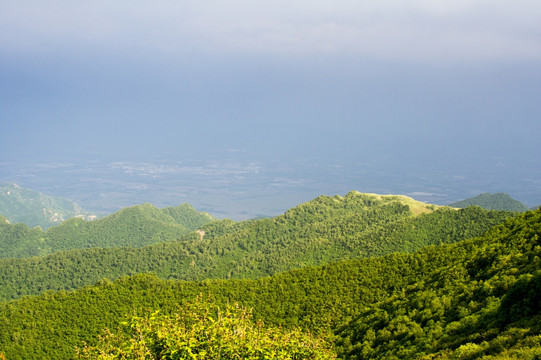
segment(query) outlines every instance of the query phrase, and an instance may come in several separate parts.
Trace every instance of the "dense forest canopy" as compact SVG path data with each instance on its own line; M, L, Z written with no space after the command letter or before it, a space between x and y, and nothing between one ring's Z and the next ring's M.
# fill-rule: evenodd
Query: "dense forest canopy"
M111 215L101 219L89 221L79 218L72 218L43 232L40 228L29 229L25 224L18 224L12 225L0 216L0 258L43 256L58 251L99 247L140 247L164 241L175 241L183 235L195 230L216 219L207 213L197 211L190 205L185 203L177 207L168 207L159 209L150 204L144 204L123 209Z
M300 327L332 341L338 358L349 359L436 359L478 358L497 359L515 358L533 359L541 355L540 279L541 275L541 211L531 211L508 220L478 237L452 244L430 245L412 254L391 254L381 257L340 261L319 267L308 267L257 279L185 281L159 279L154 275L140 275L120 278L113 282L105 280L72 292L50 292L0 304L0 347L9 359L55 358L60 359L74 357L74 347L98 345L102 328L117 329L121 323L148 311L158 310L165 315L174 314L180 304L193 301L199 294L210 294L218 306L237 302L253 310L254 319L263 321L270 326L280 326L285 329Z
M419 203L409 198L396 196L383 196L353 192L343 197L321 196L307 203L298 206L275 218L235 222L228 220L215 221L204 225L199 224L201 232L193 232L179 237L177 241L160 242L146 247L97 248L62 251L42 257L0 259L0 298L4 300L13 299L26 295L36 295L48 290L71 290L94 283L104 278L115 279L121 276L147 272L152 272L164 279L200 280L212 278L260 278L288 270L320 265L339 260L379 256L395 252L412 252L428 245L451 243L479 235L514 214L507 212L489 211L476 207L458 210ZM103 229L115 230L110 234L124 234L121 238L159 239L165 231L158 226L164 222L149 221L140 226L138 215L149 210L155 215L152 219L167 218L171 215L147 205L127 209L97 222L69 221L61 226L50 229L48 233L61 234L81 233L74 225L80 224L88 238L103 233ZM96 225L99 231L86 231Z

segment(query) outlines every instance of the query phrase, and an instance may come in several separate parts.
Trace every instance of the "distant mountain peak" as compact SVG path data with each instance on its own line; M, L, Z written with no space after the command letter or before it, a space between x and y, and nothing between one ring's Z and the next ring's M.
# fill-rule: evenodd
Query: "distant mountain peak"
M64 198L46 195L37 191L24 188L15 183L0 184L0 214L4 215L10 223L23 223L30 227L39 226L44 229L57 225L69 218L74 217L80 217L87 220L95 218L95 216L87 212L75 202Z
M460 201L449 204L450 207L460 208L464 208L471 205L479 206L487 210L499 210L520 212L524 212L530 209L525 205L519 201L514 199L509 195L505 193L498 193L493 194L487 193L483 193L474 197L470 198Z

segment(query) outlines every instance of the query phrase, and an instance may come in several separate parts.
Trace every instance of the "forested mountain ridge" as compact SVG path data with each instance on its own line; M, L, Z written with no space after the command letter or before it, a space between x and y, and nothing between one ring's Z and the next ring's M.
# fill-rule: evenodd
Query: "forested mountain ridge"
M195 230L208 223L217 220L208 213L196 211L191 205L185 203L176 207L159 208L147 203L122 209L102 219L90 222L85 222L78 219L71 219L56 227L50 229L47 233L54 247L53 251L77 249L93 247L140 247L160 242L177 240L180 236Z
M16 184L0 184L0 213L12 223L23 223L30 227L40 226L43 230L56 225L69 218L78 217L88 220L96 218L96 216L89 213L76 203L68 199L46 195L34 190L26 189L21 187Z
M397 196L382 196L352 192L343 197L322 196L289 210L283 215L270 219L250 220L236 223L230 220L215 221L200 227L204 235L193 232L183 236L176 241L159 243L140 248L97 248L60 252L37 258L15 259L0 259L0 298L5 301L27 295L35 295L48 290L71 290L94 283L103 278L115 279L121 276L147 272L153 272L163 279L200 280L212 278L249 278L253 279L307 266L316 266L339 260L379 256L395 252L412 252L429 245L451 243L482 234L491 227L502 222L513 214L507 212L489 211L476 207L458 210L420 203L408 198Z
M491 229L482 236L452 244L426 247L414 254L391 254L383 257L342 261L319 267L309 267L255 280L207 280L199 282L161 280L151 275L124 277L112 282L106 280L73 292L53 292L0 304L0 350L9 359L74 358L74 347L98 342L98 336L105 327L117 333L120 323L135 314L158 309L165 314L176 311L178 305L193 300L199 293L210 294L217 304L236 302L254 308L254 316L268 324L290 328L295 325L333 339L339 359L537 359L541 354L541 210L522 214Z
M140 247L164 241L174 241L183 235L197 229L203 225L217 220L209 214L197 211L189 204L183 204L177 207L170 207L159 209L150 204L144 204L123 209L106 217L96 220L88 221L78 218L72 218L45 231L38 229L29 229L23 224L14 225L0 221L0 257L4 258L13 257L20 257L43 256L57 251L98 247Z
M357 318L337 331L339 350L346 359L411 359L540 359L541 353L541 211L537 210L520 216L492 229L482 237L469 240L450 246L442 252L452 259L432 270L420 281L413 282L386 299L367 305ZM417 254L429 253L435 249L428 249Z
M485 209L490 210L500 210L518 212L524 212L530 209L525 205L519 201L514 199L506 193L498 193L492 194L488 193L484 193L477 196L453 203L448 205L449 207L464 208L470 206L479 206Z

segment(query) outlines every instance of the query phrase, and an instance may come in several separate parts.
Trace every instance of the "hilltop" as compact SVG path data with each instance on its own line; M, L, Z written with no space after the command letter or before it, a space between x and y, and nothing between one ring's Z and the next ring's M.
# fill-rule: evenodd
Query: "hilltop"
M23 224L12 225L4 218L0 218L0 258L17 257L43 256L57 251L89 248L124 247L137 248L160 242L177 240L183 235L195 230L208 223L217 220L208 213L196 211L190 204L185 203L176 207L168 207L159 209L150 204L144 204L126 208L101 219L89 221L79 218L71 218L56 226L52 227L46 231L36 228L31 229Z
M73 358L75 346L100 344L99 335L105 327L114 333L122 329L121 323L136 315L147 316L159 310L161 314L175 313L185 303L193 300L200 294L210 294L212 301L221 306L235 302L253 308L254 317L268 324L286 329L298 327L323 336L334 342L334 350L340 359L535 359L541 356L541 316L540 312L541 276L541 211L530 211L488 230L484 235L452 244L429 246L413 254L391 254L381 257L340 261L317 267L308 267L252 280L217 280L191 281L163 280L148 274L124 277L112 282L106 279L73 292L53 292L0 304L0 347L8 359Z
M97 217L89 213L76 203L70 200L61 197L49 196L33 190L23 188L16 184L0 184L0 213L11 223L23 223L30 227L40 226L43 230L56 225L66 220L75 217L87 220L92 220Z
M519 201L514 199L506 193L498 193L492 194L488 193L484 193L477 196L460 201L449 204L448 206L458 208L464 208L470 206L479 206L485 209L490 210L499 210L519 212L524 212L530 210L527 206Z
M486 210L476 207L459 210L422 203L403 196L365 194L351 192L344 196L321 196L293 208L274 218L236 222L229 220L212 221L187 234L171 238L180 228L178 224L165 222L169 215L148 205L126 209L107 218L91 222L73 220L49 230L46 235L63 244L72 245L82 238L96 246L99 239L116 239L117 247L82 249L56 252L47 256L22 259L0 259L0 272L6 275L0 279L0 299L12 299L27 295L34 295L49 290L71 290L94 283L103 278L115 279L122 276L154 271L160 278L190 280L245 278L254 279L308 266L319 266L333 261L381 256L396 252L413 252L430 245L452 243L482 234L491 227L510 217L512 213ZM146 215L146 226L137 221L142 214ZM135 247L150 239L155 242L147 246Z

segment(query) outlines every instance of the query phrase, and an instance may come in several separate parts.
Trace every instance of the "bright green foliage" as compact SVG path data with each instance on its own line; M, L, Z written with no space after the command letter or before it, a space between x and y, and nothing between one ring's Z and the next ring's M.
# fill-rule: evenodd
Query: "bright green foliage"
M491 193L483 193L483 194L457 202L448 205L451 207L460 208L465 208L469 206L479 206L485 209L490 210L501 210L517 212L524 212L530 209L525 205L519 201L514 199L507 194L503 193L489 194Z
M183 204L177 207L158 209L148 203L123 209L107 217L92 221L86 221L80 218L72 218L44 232L40 228L29 229L23 224L11 225L0 219L0 258L40 256L53 252L65 250L101 247L131 247L135 248L166 241L176 241L183 235L215 220L212 216L206 213L196 211L190 204Z
M161 315L158 311L144 316L134 316L130 321L123 324L123 332L115 335L107 329L96 347L85 346L77 351L79 359L173 359L214 360L245 359L262 360L266 359L287 360L329 360L337 358L326 342L298 329L286 330L274 327L265 327L262 321L252 322L252 314L250 310L237 304L227 305L222 309L208 299L199 296L193 303L187 303L172 315Z
M135 244L125 248L97 248L59 252L40 258L18 259L0 259L0 288L0 300L14 299L24 295L34 295L49 290L71 290L94 283L103 278L115 279L121 276L147 272L153 272L166 279L201 280L212 278L258 278L306 266L316 266L339 260L379 256L395 252L412 252L429 245L454 242L478 235L509 217L511 213L484 210L478 207L456 210L419 203L405 197L368 195L353 192L344 197L322 196L288 211L284 215L271 219L253 220L235 223L229 220L217 221L200 227L206 232L202 240L198 234L190 233L173 242L163 242L142 248L132 248L142 241L158 241L171 235L162 235L169 229L176 231L176 224L166 227L160 219L170 217L149 205L129 208L107 218L93 222L69 221L58 227L50 229L48 233L71 234L70 239L84 239L99 247L98 239L114 239L117 244ZM139 214L153 214L154 221L138 222ZM92 225L99 228L88 231ZM77 230L78 223L83 230ZM68 226L70 231L63 231Z
M413 282L385 300L368 305L355 320L338 331L340 338L338 350L344 358L353 359L473 359L477 358L496 359L537 359L541 354L541 211L527 213L491 230L482 238L469 240L449 248L441 254L456 259L436 268L421 280ZM424 252L420 252L416 257L423 256Z
M151 275L124 277L112 282L106 280L73 292L48 292L38 297L28 297L0 304L0 349L10 360L51 358L68 359L73 357L73 348L86 342L91 349L99 344L99 335L103 328L116 329L134 309L159 310L165 316L178 312L178 306L194 300L201 293L210 293L217 305L224 309L228 303L238 302L253 309L254 318L262 320L271 327L281 327L287 331L299 327L315 334L334 332L335 348L340 359L534 359L541 355L541 317L539 303L541 267L541 210L526 213L495 227L480 237L448 245L429 246L413 254L391 254L384 257L343 261L319 267L309 267L255 280L208 280L197 282L163 280Z

